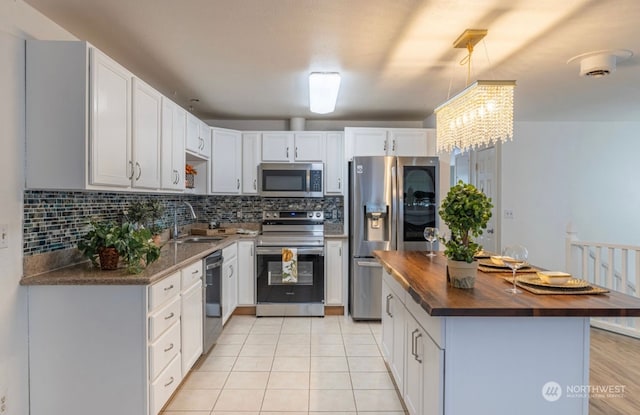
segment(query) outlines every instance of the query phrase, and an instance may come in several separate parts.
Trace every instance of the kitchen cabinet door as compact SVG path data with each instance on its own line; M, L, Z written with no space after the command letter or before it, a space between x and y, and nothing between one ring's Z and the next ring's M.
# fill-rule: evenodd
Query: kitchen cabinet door
M203 150L203 145L202 141L200 137L200 122L192 113L187 113L187 123L186 146L186 150L194 154L201 155Z
M223 249L222 284L222 321L223 326L233 313L238 303L238 278L237 265L238 261L237 252L237 244L235 243Z
M131 90L132 74L100 51L91 47L90 52L91 91L90 112L91 119L90 124L90 184L123 187L131 186L131 180L134 175L131 152L132 148L131 125Z
M258 132L242 132L242 194L258 194L258 167L260 163L261 151L261 134Z
M251 306L255 305L255 285L256 281L255 266L255 258L254 241L237 241L238 249L238 305L247 306L247 305Z
M242 158L242 140L241 133L238 131L214 128L212 138L212 155L210 160L211 172L211 193L216 194L240 194L241 190Z
M201 121L199 123L199 137L201 141L201 148L199 152L200 155L208 159L211 155L211 150L212 128L207 124Z
M132 186L137 188L156 189L160 187L160 138L162 97L160 93L139 79L135 78L133 80L132 119L132 137L133 169Z
M415 157L428 155L428 130L424 129L391 129L389 131L388 146L388 155L403 156L408 156Z
M326 148L325 167L324 171L325 175L325 182L324 184L325 194L330 195L344 195L344 174L346 166L346 161L344 157L344 135L341 133L327 133L326 138Z
M294 133L290 132L262 132L262 162L288 162L293 160L293 152L294 154L293 141Z
M406 310L400 299L383 278L382 293L382 341L381 346L384 357L390 369L400 393L403 394L404 384L405 347L406 315Z
M181 313L181 341L182 349L181 353L182 363L182 376L185 377L202 353L203 347L203 292L202 281L198 280L195 284L183 291L181 295L182 306Z
M325 153L325 134L318 132L296 132L294 135L294 142L293 161L290 157L290 161L303 162L323 162Z
M387 130L383 128L345 128L345 138L348 160L351 160L355 156L382 156L387 155Z
M184 110L165 97L162 97L162 104L161 152L161 188L169 190L184 190L184 185L185 141L186 127L186 115Z
M325 267L326 283L326 305L344 305L344 283L346 276L346 251L345 241L340 240L328 240L326 243Z

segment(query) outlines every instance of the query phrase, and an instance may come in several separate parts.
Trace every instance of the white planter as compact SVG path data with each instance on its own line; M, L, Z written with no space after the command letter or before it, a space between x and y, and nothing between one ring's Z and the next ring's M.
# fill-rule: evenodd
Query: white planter
M455 261L447 258L447 280L451 286L457 288L470 289L474 287L478 266L478 261L473 261L471 264L464 261Z

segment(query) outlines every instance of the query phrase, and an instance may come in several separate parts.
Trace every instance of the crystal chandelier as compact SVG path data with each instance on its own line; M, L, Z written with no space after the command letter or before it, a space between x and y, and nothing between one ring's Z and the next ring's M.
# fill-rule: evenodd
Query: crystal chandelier
M436 121L437 152L452 152L456 147L463 152L470 150L513 139L513 113L515 81L494 81L478 80L453 97L435 109ZM455 48L465 47L470 53L461 63L468 65L467 84L470 76L471 55L474 45L486 35L487 30L466 30L454 43Z

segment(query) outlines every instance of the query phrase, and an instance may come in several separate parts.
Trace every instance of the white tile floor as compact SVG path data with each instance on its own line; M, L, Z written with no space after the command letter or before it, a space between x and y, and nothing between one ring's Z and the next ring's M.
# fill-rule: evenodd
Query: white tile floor
M354 322L341 316L284 318L274 317L233 316L206 360L193 370L167 407L163 415L268 415L284 413L288 415L374 414L379 415L404 415L403 408L380 353L379 344L381 323Z

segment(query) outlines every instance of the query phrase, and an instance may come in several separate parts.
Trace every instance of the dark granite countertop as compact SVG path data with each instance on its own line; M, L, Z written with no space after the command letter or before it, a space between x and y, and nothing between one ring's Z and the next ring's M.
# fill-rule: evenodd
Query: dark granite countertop
M86 262L35 275L25 276L20 281L20 285L145 285L154 283L170 275L188 265L200 260L216 250L222 249L240 239L254 239L250 236L235 235L210 243L176 243L169 241L162 246L160 258L138 274L129 274L124 267L113 271L103 271L92 266L90 262Z

